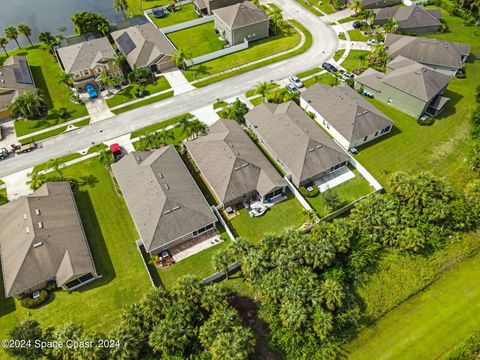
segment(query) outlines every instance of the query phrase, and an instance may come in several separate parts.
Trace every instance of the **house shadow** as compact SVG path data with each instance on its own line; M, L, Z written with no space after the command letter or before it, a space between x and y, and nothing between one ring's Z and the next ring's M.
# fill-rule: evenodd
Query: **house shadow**
M3 280L3 275L0 270L0 317L8 314L16 310L15 302L13 298L5 298L5 294Z
M436 120L441 120L446 118L456 113L456 106L458 102L462 99L462 96L458 94L447 89L444 94L444 96L450 98L450 99L445 106L445 107L436 118Z
M90 249L96 269L98 275L102 277L82 287L74 291L82 292L105 285L115 279L116 275L106 243L103 234L102 229L100 225L88 191L76 191L75 197L85 233L87 238ZM90 185L93 188L98 180Z
M365 144L358 146L357 149L359 152L386 140L398 135L402 133L402 131L394 124L390 132L387 134L379 137L374 140L370 141Z
M41 66L30 66L31 71L33 76L36 88L40 89L46 101L46 102L48 109L52 109L53 108L53 104L51 96L44 76L43 73ZM59 82L58 86L63 86Z

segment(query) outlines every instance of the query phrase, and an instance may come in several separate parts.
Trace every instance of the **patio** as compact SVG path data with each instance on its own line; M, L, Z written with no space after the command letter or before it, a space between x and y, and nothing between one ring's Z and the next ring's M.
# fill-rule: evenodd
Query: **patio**
M354 178L355 178L355 174L346 166L345 166L321 178L314 181L318 187L320 192L322 193Z
M188 257L196 254L204 250L214 246L224 241L223 240L216 230L214 229L198 236L191 240L187 242L170 249L170 253L176 263Z

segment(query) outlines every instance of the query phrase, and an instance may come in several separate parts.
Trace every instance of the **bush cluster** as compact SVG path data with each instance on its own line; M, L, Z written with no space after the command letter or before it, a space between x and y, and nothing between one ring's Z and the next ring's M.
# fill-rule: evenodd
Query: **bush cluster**
M30 309L38 307L43 304L49 299L50 295L48 291L46 290L42 290L41 289L40 294L37 298L33 298L32 296L28 296L21 299L20 302L23 307Z
M306 186L300 186L299 190L302 196L307 197L315 197L319 194L319 190L317 186L312 186L312 191L308 191Z

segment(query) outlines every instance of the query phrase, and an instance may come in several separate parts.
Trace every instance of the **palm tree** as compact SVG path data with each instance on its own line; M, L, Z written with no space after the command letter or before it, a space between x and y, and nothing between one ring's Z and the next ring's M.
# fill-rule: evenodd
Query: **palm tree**
M363 0L353 0L351 3L351 8L354 12L356 16L357 15L363 10L364 3Z
M58 44L58 42L56 38L50 32L46 31L47 32L41 32L39 35L39 41L44 43L50 51L51 52L53 53L53 50L54 46Z
M398 21L394 19L388 19L384 25L383 26L384 31L387 33L396 33L396 32L398 28Z
M177 53L172 56L174 57L172 57L175 62L176 66L181 69L184 70L186 69L186 65L185 61L187 58L186 52L181 48L180 47L177 51Z
M313 224L317 218L316 214L314 210L310 210L304 209L303 211L303 215L306 217L309 224Z
M128 4L126 0L114 0L113 3L114 10L121 11L126 21L127 19Z
M373 23L376 17L375 13L371 10L366 10L363 15L366 22L372 27L373 25Z
M63 71L60 77L59 83L61 83L67 86L68 87L72 87L73 85L73 77L71 74L64 72Z
M186 136L187 140L191 135L192 137L192 132L191 119L188 117L182 117L182 118L179 122L179 126L181 127L182 133Z
M216 338L209 350L212 360L225 360L248 359L253 352L254 352L255 340L252 330L241 326L238 326L233 328L231 332L220 333Z
M228 268L232 261L231 260L231 254L229 250L227 249L221 249L214 253L212 257L212 263L216 271L223 271L225 274L227 280L229 277Z
M6 47L8 44L8 39L4 37L1 37L0 35L0 46L4 51L7 56L9 55L7 51Z
M74 325L70 323L62 326L56 329L55 330L52 335L53 340L65 344L69 341L78 341L82 335L83 331L81 327ZM64 346L62 347L54 347L49 351L54 358L61 359L75 359L76 349L72 347Z
M100 31L106 38L110 32L110 26L108 22L109 21L105 21L98 24L98 31Z
M30 38L32 32L30 27L27 24L23 23L19 25L18 26L18 32L23 35L27 38L31 46L33 46L33 44Z
M191 131L195 138L196 137L200 134L205 134L208 128L206 124L201 121L197 119L195 119L190 122Z
M21 95L16 98L14 102L9 105L9 109L13 116L17 117L21 115L22 116L28 119L36 118L37 117L41 117L41 108L46 105L46 101L44 96L38 90L26 91Z
M60 176L58 177L63 180L64 178L63 174L59 166L63 164L61 160L58 158L54 158L56 159L51 159L47 162L47 166L49 169L53 169L53 171L58 172L56 173Z
M201 304L202 308L208 311L212 311L215 309L223 308L228 305L227 298L229 291L227 288L218 284L212 284L207 286L206 285L204 292L202 296Z
M315 332L321 340L325 339L329 335L333 329L333 317L331 312L323 310L321 307L316 307L313 314L312 318L313 324L313 328Z
M255 94L260 95L261 95L262 99L264 102L267 95L270 88L270 87L269 83L265 82L261 82L257 84L255 88Z
M332 311L336 308L342 306L344 296L345 296L343 288L341 284L337 280L331 279L326 279L323 283L321 287L321 295L324 300L325 304L328 309Z
M107 168L113 163L113 159L112 154L108 151L106 150L102 150L99 155L99 159L100 163L107 167Z
M13 26L8 26L10 27L5 28L4 33L5 31L5 35L8 39L13 40L17 43L18 48L22 49L18 42L18 33L17 28Z
M229 119L235 120L240 123L244 123L245 121L245 117L244 119L245 114L249 111L248 107L244 103L237 99L237 100L233 102L233 103L223 110L223 117Z
M32 172L27 175L30 179L27 183L32 190L36 190L42 186L47 180L46 176L44 174L40 174L36 172Z
M168 145L169 141L173 141L175 140L175 136L171 130L164 129L162 130L156 134L156 137L160 142L162 144Z
M283 18L281 11L282 10L276 9L270 16L270 21L271 27L274 33L274 34L278 34L279 30L283 27L284 23Z

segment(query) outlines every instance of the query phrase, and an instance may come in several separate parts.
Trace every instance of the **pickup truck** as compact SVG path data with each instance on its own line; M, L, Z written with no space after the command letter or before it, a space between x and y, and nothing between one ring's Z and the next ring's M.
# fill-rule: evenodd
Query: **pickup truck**
M38 145L34 142L30 142L32 143L27 143L19 145L10 145L12 146L12 150L17 154L19 154L33 151L37 146Z

